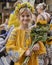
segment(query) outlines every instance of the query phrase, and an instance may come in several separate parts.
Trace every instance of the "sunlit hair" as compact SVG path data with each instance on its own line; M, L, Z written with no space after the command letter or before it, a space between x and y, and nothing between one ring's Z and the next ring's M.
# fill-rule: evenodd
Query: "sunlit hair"
M30 15L32 15L32 12L28 9L30 8L23 8L21 9L20 9L19 13L21 14L25 11L29 12Z
M46 6L46 4L45 3L41 3L37 5L36 9L40 9L45 10Z

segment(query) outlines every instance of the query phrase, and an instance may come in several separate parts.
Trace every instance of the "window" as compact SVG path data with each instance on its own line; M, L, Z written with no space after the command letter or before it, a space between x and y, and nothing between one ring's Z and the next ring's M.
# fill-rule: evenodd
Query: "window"
M0 2L16 2L18 0L0 0Z
M44 2L46 3L46 0L35 0L35 4L38 4Z
M0 2L6 2L6 0L0 0Z

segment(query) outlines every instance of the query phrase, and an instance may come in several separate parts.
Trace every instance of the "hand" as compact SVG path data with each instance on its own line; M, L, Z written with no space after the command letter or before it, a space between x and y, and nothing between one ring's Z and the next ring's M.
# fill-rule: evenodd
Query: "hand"
M39 50L39 44L38 43L33 46L33 51L35 51Z
M31 53L29 49L25 52L25 56L31 56Z

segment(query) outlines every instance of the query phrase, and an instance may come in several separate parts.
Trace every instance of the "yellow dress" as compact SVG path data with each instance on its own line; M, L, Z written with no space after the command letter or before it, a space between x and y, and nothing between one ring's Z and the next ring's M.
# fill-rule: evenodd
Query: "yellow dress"
M45 42L50 45L51 43L52 45L52 38L50 38L50 41ZM50 31L52 31L52 24L50 24Z
M52 30L52 22L50 25L50 30Z
M19 57L20 57L19 61L14 63L14 65L22 65L23 62L25 58L25 53L24 55L25 52L31 44L32 41L31 40L30 36L29 31L27 32L26 30L22 30L19 28L17 28L13 30L10 36L6 45L6 49L7 53L11 48L14 52L18 52L19 53ZM32 52L32 54L29 61L27 65L39 65L38 62L38 55L46 53L46 49L42 42L40 40L39 43L40 49L38 51Z
M9 28L11 25L14 25L14 27L18 27L20 24L20 23L14 11L11 15L10 13L10 15L8 23Z

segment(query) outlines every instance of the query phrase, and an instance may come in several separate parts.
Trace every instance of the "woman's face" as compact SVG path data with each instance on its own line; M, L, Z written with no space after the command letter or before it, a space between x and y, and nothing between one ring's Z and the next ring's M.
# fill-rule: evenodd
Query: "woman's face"
M20 14L20 20L23 25L28 25L29 21L30 22L32 18L32 16L28 10L25 10L24 12Z
M37 12L40 13L41 13L41 9L39 8L37 8Z

